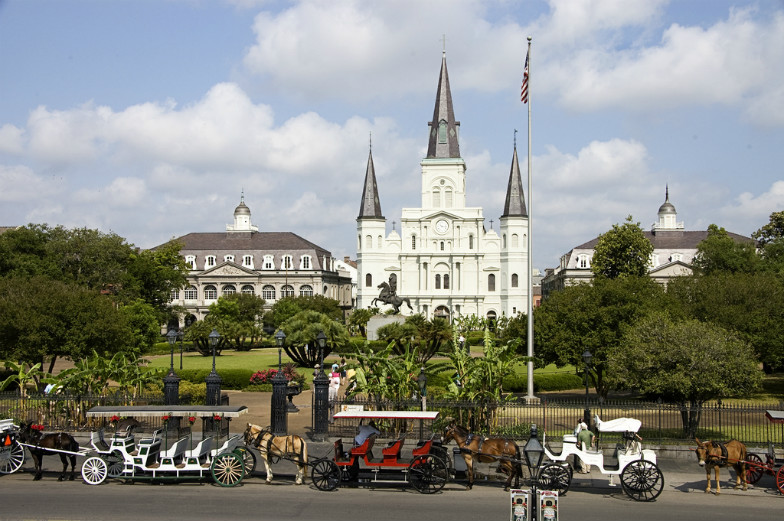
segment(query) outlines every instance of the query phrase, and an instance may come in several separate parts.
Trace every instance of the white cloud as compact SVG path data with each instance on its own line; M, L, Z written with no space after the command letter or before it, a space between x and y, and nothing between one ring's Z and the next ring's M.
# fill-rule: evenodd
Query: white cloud
M645 112L692 104L700 105L719 104L743 108L748 107L748 116L754 120L774 122L782 117L765 114L761 107L773 103L777 106L784 104L784 92L781 87L784 82L784 69L770 65L784 62L784 13L778 12L769 19L755 19L753 9L732 10L727 19L706 28L674 24L664 31L659 44L651 46L618 47L607 49L595 45L580 49L559 62L550 64L545 62L541 80L549 90L555 91L563 104L573 110L584 111L612 107Z
M0 165L0 202L26 204L31 208L37 205L38 200L59 193L55 183L37 174L28 166L20 165Z
M755 230L767 223L770 213L784 210L784 180L778 180L773 183L767 191L756 196L749 192L741 193L737 198L734 204L727 205L721 209L721 213L726 220L736 219L742 222L749 222L760 223L754 228Z
M23 151L24 147L23 134L23 130L11 124L6 124L1 126L0 127L0 153L5 153L15 155L20 155Z

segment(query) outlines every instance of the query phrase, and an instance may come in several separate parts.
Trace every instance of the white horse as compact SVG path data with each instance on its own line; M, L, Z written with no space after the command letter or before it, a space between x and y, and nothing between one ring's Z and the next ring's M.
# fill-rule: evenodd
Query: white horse
M275 436L268 430L253 424L248 424L244 434L244 439L247 446L253 446L257 448L265 465L267 475L266 482L270 483L273 476L269 462L270 456L288 459L295 462L298 468L295 480L296 485L302 484L307 468L308 455L306 442L298 435Z

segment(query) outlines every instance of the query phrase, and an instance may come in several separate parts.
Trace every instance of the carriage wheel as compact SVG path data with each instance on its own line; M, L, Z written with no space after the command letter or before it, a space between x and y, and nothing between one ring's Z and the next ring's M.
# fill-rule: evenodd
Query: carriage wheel
M440 458L432 454L419 456L414 459L409 466L409 472L408 477L409 481L416 490L424 494L431 494L439 491L443 488L447 481L449 473L446 463Z
M621 474L621 482L624 492L631 498L637 501L652 501L656 499L662 491L664 486L664 480L663 475L657 465L649 461L643 460L637 460L628 464L623 470Z
M25 449L15 440L8 446L0 447L0 474L9 474L18 470L24 462L25 456Z
M235 486L241 482L245 474L245 470L242 458L232 452L217 455L213 460L211 466L211 473L215 483L225 487L231 487Z
M335 489L339 486L341 479L341 472L337 465L332 461L327 459L321 459L312 465L311 478L313 483L319 490L326 491L330 491Z
M90 485L97 485L103 483L107 477L108 473L108 469L107 462L101 457L94 456L87 459L82 465L81 472L84 482Z
M245 470L245 475L251 477L256 468L257 463L257 459L254 453L249 449L245 447L238 447L234 452L242 459Z
M117 478L121 476L124 472L125 464L124 457L120 451L115 450L108 454L105 458L108 467L107 470L107 476L110 478Z
M778 489L781 494L784 494L784 466L780 467L776 475L776 485Z
M765 467L760 456L754 453L748 453L746 460L747 465L746 476L747 483L754 484L760 480L765 471Z
M540 488L545 490L556 491L562 496L566 495L571 483L573 473L570 466L564 466L553 462L542 467L537 480Z

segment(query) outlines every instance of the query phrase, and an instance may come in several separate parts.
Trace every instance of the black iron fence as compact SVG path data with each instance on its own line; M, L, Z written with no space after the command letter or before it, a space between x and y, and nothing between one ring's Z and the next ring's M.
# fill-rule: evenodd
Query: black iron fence
M741 404L725 404L720 401L706 403L700 409L665 403L632 401L593 401L588 403L592 417L597 416L604 421L625 417L640 419L642 423L640 434L647 442L674 443L692 440L695 436L702 439L723 440L736 439L745 443L766 445L770 442L784 447L784 425L771 423L765 416L765 410L784 410L784 402ZM454 421L469 428L473 432L522 439L528 438L530 424L536 424L552 439L559 439L562 435L573 432L578 420L582 418L586 404L585 400L544 400L536 404L527 404L521 401L502 403L461 402L428 400L427 410L437 410L441 413L435 422L387 421L378 425L384 435L392 437L404 432L417 436L427 437L442 430L448 422ZM336 402L334 412L353 407L371 410L420 410L421 402L417 400L405 402L370 402L354 400L350 402ZM329 426L329 436L351 438L356 433L357 421L336 419ZM698 418L697 429L691 423Z

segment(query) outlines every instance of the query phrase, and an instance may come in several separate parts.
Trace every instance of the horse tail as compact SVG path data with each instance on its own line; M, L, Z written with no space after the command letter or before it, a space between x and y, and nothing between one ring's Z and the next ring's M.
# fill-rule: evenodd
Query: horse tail
M515 458L514 467L518 477L522 477L522 463L519 445L515 442Z
M307 445L304 439L300 437L298 437L301 447L300 457L303 467L303 471L305 474L307 473L308 459Z

